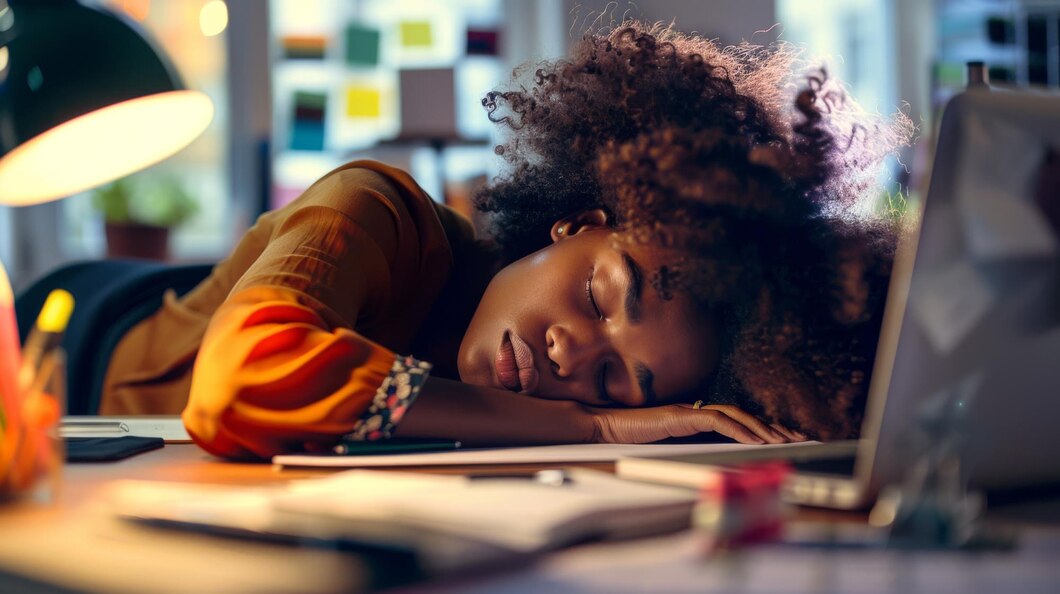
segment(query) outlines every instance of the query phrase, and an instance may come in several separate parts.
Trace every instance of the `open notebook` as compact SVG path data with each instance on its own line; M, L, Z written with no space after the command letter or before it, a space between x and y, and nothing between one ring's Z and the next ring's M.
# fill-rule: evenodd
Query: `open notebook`
M238 536L276 539L283 536L295 542L314 541L372 544L416 551L422 564L435 571L450 570L521 555L528 555L583 541L641 536L678 530L688 526L696 494L691 490L625 481L608 473L572 468L557 482L536 481L533 474L527 477L474 477L359 470L348 471L322 479L295 481L283 487L239 488L124 480L111 486L107 499L118 516L168 526Z

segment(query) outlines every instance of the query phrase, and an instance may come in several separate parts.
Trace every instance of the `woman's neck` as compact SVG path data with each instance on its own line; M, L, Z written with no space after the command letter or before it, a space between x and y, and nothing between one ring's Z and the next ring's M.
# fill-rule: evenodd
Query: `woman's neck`
M433 363L432 375L452 379L458 379L457 358L461 341L473 315L491 279L501 268L500 254L492 245L481 241L474 241L454 250L454 261L452 273L431 308L412 345L412 353L418 358Z

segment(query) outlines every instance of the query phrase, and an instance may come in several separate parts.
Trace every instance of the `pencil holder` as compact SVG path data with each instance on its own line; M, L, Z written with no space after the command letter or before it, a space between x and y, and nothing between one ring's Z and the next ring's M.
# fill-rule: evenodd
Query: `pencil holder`
M63 443L59 436L59 423L65 408L66 395L65 376L65 356L61 349L53 349L43 360L34 379L16 400L14 412L4 407L0 428L0 501L30 500L47 504L55 500L60 490L64 455Z

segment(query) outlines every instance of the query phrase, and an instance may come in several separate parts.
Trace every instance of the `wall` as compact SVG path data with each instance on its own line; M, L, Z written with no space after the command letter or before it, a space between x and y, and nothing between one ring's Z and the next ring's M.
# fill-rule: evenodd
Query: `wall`
M646 0L640 3L593 0L564 0L566 22L570 35L576 38L594 24L607 26L611 21L620 22L625 16L649 22L661 21L667 24L674 20L676 29L686 32L695 32L710 38L718 38L722 44L732 44L743 40L764 42L773 39L774 35L760 39L754 32L767 30L777 23L774 0L712 0L708 2L700 0ZM603 13L603 17L595 21Z

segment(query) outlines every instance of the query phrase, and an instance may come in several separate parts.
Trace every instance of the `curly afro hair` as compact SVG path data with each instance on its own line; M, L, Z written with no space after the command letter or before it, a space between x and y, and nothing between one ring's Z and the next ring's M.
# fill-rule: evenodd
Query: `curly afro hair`
M538 65L531 81L487 94L483 101L491 120L504 127L507 137L496 150L507 161L507 172L476 196L474 205L488 216L491 236L510 261L548 245L550 225L564 216L594 208L604 209L620 241L654 244L673 256L652 274L652 285L665 299L682 290L722 322L722 362L706 390L713 403L732 403L820 439L854 438L859 430L898 230L895 221L854 215L862 197L874 191L882 160L910 138L913 125L901 114L888 118L863 113L838 84L820 70L798 75L798 51L789 45L718 47L710 41L629 20L605 35L587 35L573 48L570 58Z

